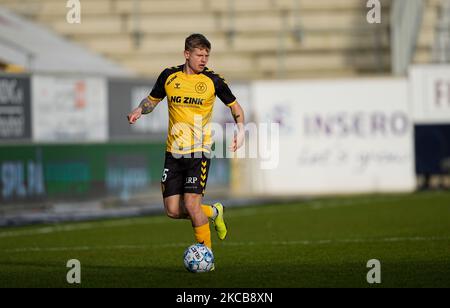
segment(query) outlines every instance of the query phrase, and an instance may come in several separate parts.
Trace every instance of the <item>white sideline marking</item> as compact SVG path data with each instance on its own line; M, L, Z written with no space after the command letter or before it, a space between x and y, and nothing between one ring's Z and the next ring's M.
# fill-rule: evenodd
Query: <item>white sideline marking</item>
M250 246L269 245L276 246L299 245L324 245L331 244L354 243L372 243L395 242L409 242L432 241L450 241L450 236L444 237L424 237L419 236L415 237L401 237L379 238L342 239L330 240L313 240L289 241L253 242L255 241L243 242L237 242L223 243L224 246ZM27 247L21 248L0 250L0 252L9 253L40 252L50 252L73 251L112 250L121 250L144 249L164 248L171 247L179 248L187 247L190 243L174 243L170 244L137 245L123 245L101 246L86 246L64 247Z

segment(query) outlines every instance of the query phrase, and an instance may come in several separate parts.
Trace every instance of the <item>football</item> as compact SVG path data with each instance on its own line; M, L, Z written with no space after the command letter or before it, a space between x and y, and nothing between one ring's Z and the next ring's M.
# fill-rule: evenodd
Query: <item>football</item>
M195 273L199 273L208 272L214 269L214 256L212 252L208 247L203 244L193 244L186 249L183 256L184 265L186 269L190 272Z

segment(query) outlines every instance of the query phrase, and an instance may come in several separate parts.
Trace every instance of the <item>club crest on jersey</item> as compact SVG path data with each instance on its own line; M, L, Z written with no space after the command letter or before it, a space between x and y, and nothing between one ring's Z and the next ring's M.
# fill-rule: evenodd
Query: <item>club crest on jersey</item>
M201 94L205 93L207 89L207 85L203 82L199 82L195 85L195 89L197 93Z

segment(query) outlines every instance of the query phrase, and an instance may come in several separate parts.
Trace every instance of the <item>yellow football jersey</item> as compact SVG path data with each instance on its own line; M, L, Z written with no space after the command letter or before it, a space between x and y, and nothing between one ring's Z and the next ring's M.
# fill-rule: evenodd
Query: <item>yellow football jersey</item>
M160 75L148 98L159 102L167 96L169 115L167 146L167 151L172 153L181 154L186 154L196 152L203 152L210 153L212 144L210 124L216 95L220 98L223 103L230 107L236 103L236 99L229 88L223 77L206 68L201 73L189 75L184 73L184 65L165 69Z

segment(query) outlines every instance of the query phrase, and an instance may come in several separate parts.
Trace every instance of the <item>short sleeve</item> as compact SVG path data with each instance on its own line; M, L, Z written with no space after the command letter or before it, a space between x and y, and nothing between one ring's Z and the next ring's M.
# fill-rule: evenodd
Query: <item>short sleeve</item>
M159 76L149 96L153 99L160 100L164 99L166 95L165 87L165 83L167 79L168 75L167 74L168 70L166 68Z
M216 94L223 103L229 107L230 107L236 102L236 98L231 91L227 84L223 78L219 78L218 77L217 82Z

